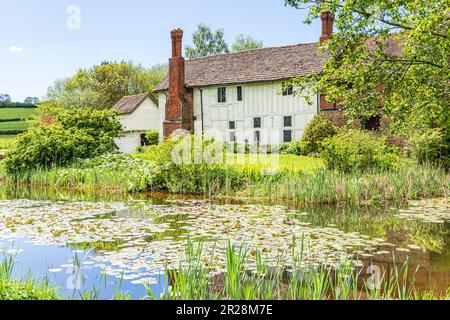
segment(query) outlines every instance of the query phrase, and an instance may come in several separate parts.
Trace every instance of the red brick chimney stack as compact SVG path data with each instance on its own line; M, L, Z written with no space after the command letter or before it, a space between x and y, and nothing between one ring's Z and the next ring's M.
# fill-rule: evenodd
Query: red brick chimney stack
M182 46L183 30L181 29L175 29L171 31L172 45L172 57L175 57L182 56Z
M193 103L192 90L185 89L185 60L182 54L182 44L183 30L179 29L175 29L171 31L172 47L172 56L169 60L169 90L168 99L166 105L164 126L164 136L168 136L177 130L184 129L189 131L193 130Z
M322 33L320 39L320 43L324 43L324 42L332 37L333 29L333 21L334 19L332 14L330 11L326 11L321 14L322 26Z

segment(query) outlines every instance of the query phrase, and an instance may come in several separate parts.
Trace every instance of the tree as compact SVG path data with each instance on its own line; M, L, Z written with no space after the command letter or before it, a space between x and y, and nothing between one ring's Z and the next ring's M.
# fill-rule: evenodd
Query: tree
M11 102L11 98L9 94L0 94L0 103L7 103Z
M36 97L28 97L24 100L24 104L33 105L37 105L39 103L39 99Z
M74 76L61 80L56 80L54 84L48 89L47 96L47 100L57 100L63 108L86 107L97 109L109 109L115 104L124 96L137 94L145 92L151 92L156 85L160 82L167 73L167 65L161 64L154 66L149 69L145 69L142 65L136 65L131 62L110 62L104 61L101 64L88 69L80 69Z
M44 102L39 105L36 118L31 121L27 131L19 136L13 148L9 150L4 161L4 166L8 174L16 174L25 173L33 170L68 165L80 159L86 159L114 151L117 147L114 142L114 138L120 136L123 132L123 128L118 119L114 110L94 110L90 108L64 109L56 102Z
M236 37L235 41L232 46L232 52L239 52L253 49L262 48L263 46L263 41L261 41L257 40L250 36L245 36L241 34Z
M199 24L197 30L193 34L193 41L194 47L187 46L185 49L185 54L188 59L191 59L208 56L209 55L225 53L229 53L228 46L224 38L224 33L223 29L218 29L213 32L210 27L209 27L204 24Z
M321 75L313 74L297 78L290 85L294 84L298 89L296 93L305 96L319 92L325 95L327 100L339 103L350 117L364 119L381 113L392 119L390 129L397 133L408 135L412 132L425 130L430 127L443 129L449 138L450 120L450 98L449 65L450 61L449 6L448 0L317 0L286 0L286 4L299 9L308 8L309 12L305 22L310 23L325 11L333 12L337 31L324 45L322 49L329 57Z

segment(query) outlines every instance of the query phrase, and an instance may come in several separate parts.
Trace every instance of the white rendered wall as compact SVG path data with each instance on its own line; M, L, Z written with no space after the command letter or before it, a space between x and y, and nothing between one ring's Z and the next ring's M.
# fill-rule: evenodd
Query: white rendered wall
M224 141L229 141L229 121L235 121L236 128L234 132L238 143L245 143L245 139L250 143L254 143L255 131L261 131L261 144L283 144L283 130L292 130L292 140L300 140L307 124L312 120L318 109L317 96L312 97L313 104L309 105L303 98L292 96L284 96L279 93L281 82L273 82L242 85L242 101L237 101L237 85L226 86L226 103L218 103L217 91L218 85L194 90L194 126L196 135L201 133L202 127L201 100L201 91L203 95L203 129L208 134ZM164 121L164 112L167 96L160 92L159 99L161 126L159 136L163 136L162 122ZM261 117L261 128L256 130L253 126L253 117ZM292 127L284 127L284 116L292 116Z
M229 121L235 121L235 134L238 143L242 143L246 140L250 143L254 143L254 131L261 131L261 144L278 144L283 143L283 130L292 130L292 140L301 139L304 129L317 113L317 97L312 97L313 104L309 105L303 98L291 96L284 96L279 94L281 83L265 83L242 85L243 101L237 101L237 86L226 86L226 103L218 103L217 87L203 88L203 126L205 132L227 141L229 140ZM200 89L194 89L194 104L195 128L196 132L201 132L201 118ZM253 122L254 117L261 117L261 129L254 129ZM284 116L292 116L292 127L284 127Z

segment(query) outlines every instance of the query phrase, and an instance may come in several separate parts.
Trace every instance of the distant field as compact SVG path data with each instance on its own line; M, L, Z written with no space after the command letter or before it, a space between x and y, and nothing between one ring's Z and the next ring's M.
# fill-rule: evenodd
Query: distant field
M0 108L0 119L14 119L18 118L23 119L29 119L36 111L36 109L28 108Z
M3 154L6 150L10 149L15 140L17 136L15 135L0 135L0 154Z
M14 121L10 122L0 122L0 131L18 130L22 130L23 131L27 129L27 125L28 126L26 121Z
M27 128L27 120L31 118L35 113L37 108L8 108L0 108L0 141L7 140L9 139L3 139L5 135L10 136L21 131L25 131ZM6 149L0 142L0 150Z

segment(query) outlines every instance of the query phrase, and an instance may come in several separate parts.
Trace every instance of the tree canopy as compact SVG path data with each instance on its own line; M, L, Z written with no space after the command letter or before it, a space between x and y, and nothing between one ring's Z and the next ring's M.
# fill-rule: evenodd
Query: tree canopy
M9 94L0 94L0 103L7 103L11 102L11 98Z
M229 46L224 38L224 29L218 29L214 31L209 27L204 24L199 24L197 29L193 34L193 42L194 46L186 46L185 50L185 54L188 59L192 59L217 54L230 53ZM236 37L234 42L231 47L231 52L239 52L252 49L261 48L263 47L263 41L260 41L250 36L245 36L241 34Z
M232 46L232 52L239 52L253 49L262 48L263 46L263 41L261 41L257 40L250 36L245 36L241 34L236 37L235 41Z
M159 83L167 73L167 65L163 64L156 65L148 69L139 64L137 65L130 62L105 62L88 69L79 69L76 74L66 79L58 80L48 89L46 100L56 100L63 108L83 107L87 107L95 109L109 109L120 100L123 96L137 94L145 92L151 92L155 86Z
M224 38L224 29L218 29L214 31L211 28L204 24L199 24L196 31L193 34L193 46L186 46L185 50L185 54L188 59L192 59L206 56L214 54L229 53L229 49L227 44Z
M335 30L333 37L324 44L323 50L329 57L321 75L310 75L295 79L296 93L305 96L319 92L326 95L327 100L338 103L350 117L362 119L382 113L392 119L390 126L395 132L407 135L414 131L435 128L445 131L448 138L450 126L450 90L449 83L450 41L449 24L450 20L448 0L318 0L285 0L287 5L309 11L305 22L308 23L320 17L321 12L329 10L334 14Z
M39 103L39 99L36 97L27 97L24 101L23 103L29 105L37 105Z

